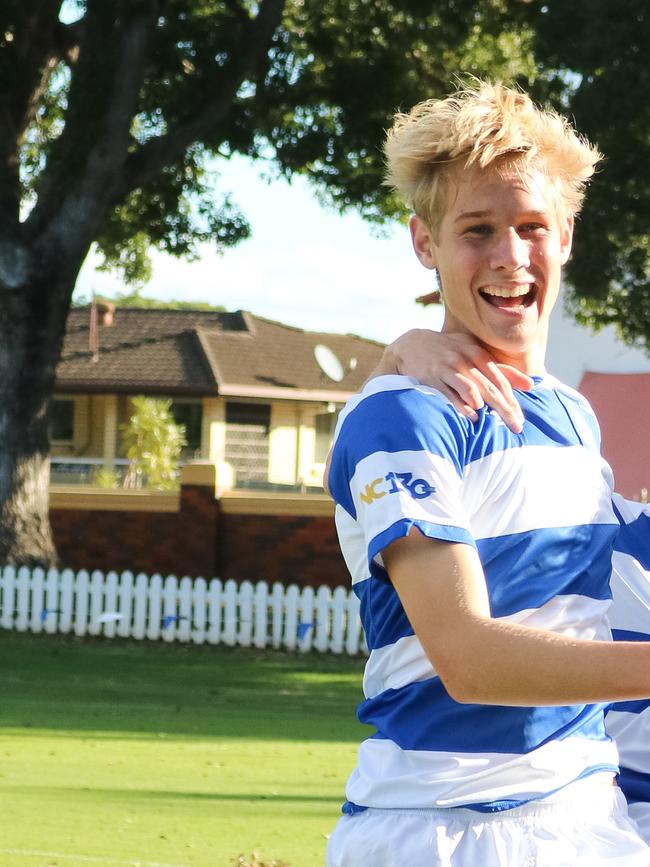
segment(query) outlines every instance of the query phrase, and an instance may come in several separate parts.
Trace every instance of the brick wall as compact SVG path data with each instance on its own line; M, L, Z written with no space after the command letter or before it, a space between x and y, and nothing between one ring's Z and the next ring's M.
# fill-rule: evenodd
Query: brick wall
M77 507L75 494L71 493L65 503L53 496L50 512L55 541L63 567L153 573L210 577L274 581L312 586L349 584L349 577L338 546L334 521L326 502L317 503L314 511L326 514L290 514L293 504L269 498L263 505L263 514L255 514L255 500L244 504L246 513L232 513L232 501L216 499L213 486L183 483L177 503L168 497L165 511L129 508L129 496L123 494L118 502L102 509L102 495L96 496L97 508L89 497ZM294 511L305 512L305 502L296 497Z
M63 567L93 569L169 574L211 577L217 574L216 549L215 541L218 531L218 513L217 502L208 488L199 486L183 486L178 510L174 512L132 511L127 509L49 508L55 543Z
M314 516L222 514L217 542L221 574L240 579L275 581L310 586L349 584L349 576L339 548L333 518Z

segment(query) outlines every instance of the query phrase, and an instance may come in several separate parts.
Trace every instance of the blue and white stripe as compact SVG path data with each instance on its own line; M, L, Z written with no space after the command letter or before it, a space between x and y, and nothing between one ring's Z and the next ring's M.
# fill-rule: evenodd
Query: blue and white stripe
M481 410L477 424L460 416L441 394L403 376L377 378L347 405L338 422L329 483L337 504L336 519L341 546L358 596L370 654L364 678L365 699L358 716L377 730L360 747L359 763L346 788L350 811L369 806L413 808L464 806L486 811L501 810L544 797L589 774L616 771L617 752L604 730L602 705L534 708L497 707L461 704L451 699L416 637L383 565L381 551L415 527L430 537L476 545L484 568L493 615L582 638L609 639L611 548L619 523L611 505L612 475L599 453L599 431L593 414L583 398L547 376L532 392L518 394L526 420L522 435L514 435L490 410Z
M650 506L625 500L618 495L614 495L614 505L620 521L620 530L616 539L613 557L612 588L613 600L610 612L610 619L614 640L650 640ZM645 840L650 843L650 700L615 703L606 714L606 727L609 734L616 740L620 756L620 768L619 783L628 800L631 815L635 818Z

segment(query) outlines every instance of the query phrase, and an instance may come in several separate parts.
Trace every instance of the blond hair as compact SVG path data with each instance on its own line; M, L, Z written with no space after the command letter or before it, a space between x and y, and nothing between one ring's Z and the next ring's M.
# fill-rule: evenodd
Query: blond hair
M577 214L583 202L586 184L602 155L584 138L579 136L567 120L554 111L537 108L527 94L498 83L478 82L474 88L460 90L445 99L423 101L407 113L398 113L387 135L384 149L387 163L386 184L394 188L432 230L437 230L446 207L446 190L451 169L458 166L485 169L507 165L524 171L537 170L542 172L555 188L559 207L566 213Z

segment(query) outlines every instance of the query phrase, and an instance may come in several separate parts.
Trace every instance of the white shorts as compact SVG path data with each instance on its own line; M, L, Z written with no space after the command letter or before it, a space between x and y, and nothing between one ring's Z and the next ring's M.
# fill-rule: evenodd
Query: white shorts
M618 787L597 785L590 789L583 789L575 795L549 803L538 802L500 813L486 814L467 809L408 810L371 808L359 814L343 817L335 827L328 844L327 867L650 867L650 848L640 837L633 821L629 818L625 799Z
M628 805L629 815L635 822L642 838L650 845L650 803L646 802L634 802Z

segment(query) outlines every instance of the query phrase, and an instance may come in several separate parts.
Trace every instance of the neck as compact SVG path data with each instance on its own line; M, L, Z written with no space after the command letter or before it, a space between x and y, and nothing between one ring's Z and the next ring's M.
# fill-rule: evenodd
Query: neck
M470 336L493 357L498 364L508 365L529 376L542 375L545 371L544 363L545 359L547 342L547 334L540 335L533 343L520 350L512 350L507 347L491 345L465 329L459 328L457 323L448 323L446 316L442 329L442 333L464 333Z

